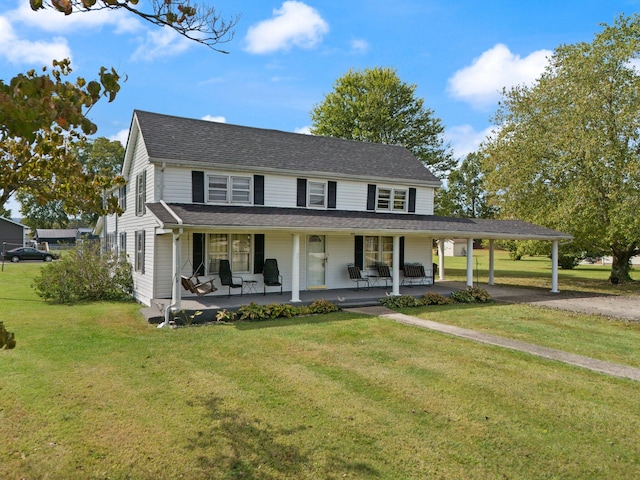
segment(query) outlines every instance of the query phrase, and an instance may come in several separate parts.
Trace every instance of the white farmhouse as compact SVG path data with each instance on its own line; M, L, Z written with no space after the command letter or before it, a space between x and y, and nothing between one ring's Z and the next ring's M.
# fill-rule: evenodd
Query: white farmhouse
M298 134L134 111L122 172L128 184L117 193L125 214L102 218L98 228L109 247L126 253L133 265L134 295L139 302L150 306L152 299L171 299L172 305L180 305L181 298L193 295L181 286L181 277L198 273L201 279L213 279L219 289L211 295L229 295L228 289L219 287L219 267L227 260L233 273L251 281L258 292L263 293L263 270L266 259L276 259L289 300L297 302L304 290L348 288L353 285L346 270L350 263L365 271L382 261L391 267L394 294L398 294L404 263L421 263L431 276L433 239L467 238L472 251L472 238L550 240L557 251L557 242L571 237L565 234L520 221L505 221L433 217L435 189L442 183L404 147ZM557 272L554 268L553 289L557 291ZM468 279L474 279L468 264Z

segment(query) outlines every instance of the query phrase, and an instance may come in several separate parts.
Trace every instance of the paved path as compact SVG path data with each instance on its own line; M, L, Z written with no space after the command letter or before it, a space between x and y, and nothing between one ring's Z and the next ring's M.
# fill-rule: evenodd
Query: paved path
M347 311L384 317L402 323L416 326L479 342L525 352L540 357L558 361L616 377L640 381L640 369L599 360L522 342L458 327L421 319L396 312L381 306L346 309Z

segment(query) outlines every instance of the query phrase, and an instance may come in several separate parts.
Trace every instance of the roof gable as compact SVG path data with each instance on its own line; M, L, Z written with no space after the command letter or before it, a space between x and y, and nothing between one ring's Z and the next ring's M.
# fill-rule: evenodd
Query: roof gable
M259 171L285 171L295 174L304 173L338 177L411 181L411 183L439 186L440 182L409 150L403 147L308 135L233 125L166 115L135 110L134 116L152 162L164 162L194 167L221 166L235 169Z

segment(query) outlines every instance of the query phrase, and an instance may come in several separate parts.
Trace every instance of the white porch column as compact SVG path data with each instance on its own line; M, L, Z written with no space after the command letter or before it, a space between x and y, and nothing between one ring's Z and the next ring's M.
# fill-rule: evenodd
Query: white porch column
M181 308L181 283L180 279L181 273L180 267L181 263L181 244L182 228L177 232L174 230L172 234L173 238L172 261L173 265L172 272L172 302L171 302L175 309L180 310Z
M438 242L438 251L439 263L438 267L439 273L439 277L440 281L445 279L444 272L444 247L445 239L439 239Z
M400 237L396 235L393 238L392 266L392 295L396 296L400 295L399 288L400 284L399 275L400 267L399 269L400 255Z
M466 282L467 287L473 287L473 239L468 237L467 242L467 263Z
M299 294L300 290L300 234L293 234L292 251L292 283L291 302L301 302Z
M552 265L552 286L551 293L559 293L558 286L558 240L553 240L552 243L552 259L551 257Z
M494 244L494 240L492 239L490 240L489 241L489 275L488 284L490 285L494 285L494 265L495 259Z

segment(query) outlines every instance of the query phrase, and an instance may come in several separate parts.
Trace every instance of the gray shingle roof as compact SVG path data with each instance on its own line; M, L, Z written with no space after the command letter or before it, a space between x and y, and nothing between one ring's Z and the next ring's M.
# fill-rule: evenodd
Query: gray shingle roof
M294 230L347 231L355 233L387 231L400 234L425 233L442 238L458 237L492 239L529 239L552 240L572 239L570 235L518 220L498 220L443 217L426 215L381 213L356 211L320 210L290 208L219 206L196 204L168 204L169 208L182 222L183 226L230 229L236 228L243 229L249 228L269 230L282 229ZM146 204L152 214L166 227L179 226L176 218L160 203Z
M159 162L164 161L203 168L209 165L256 171L278 171L347 178L352 177L389 180L394 179L407 181L416 184L440 185L440 181L408 150L403 147L292 133L233 125L166 115L136 110L135 114L151 161Z

